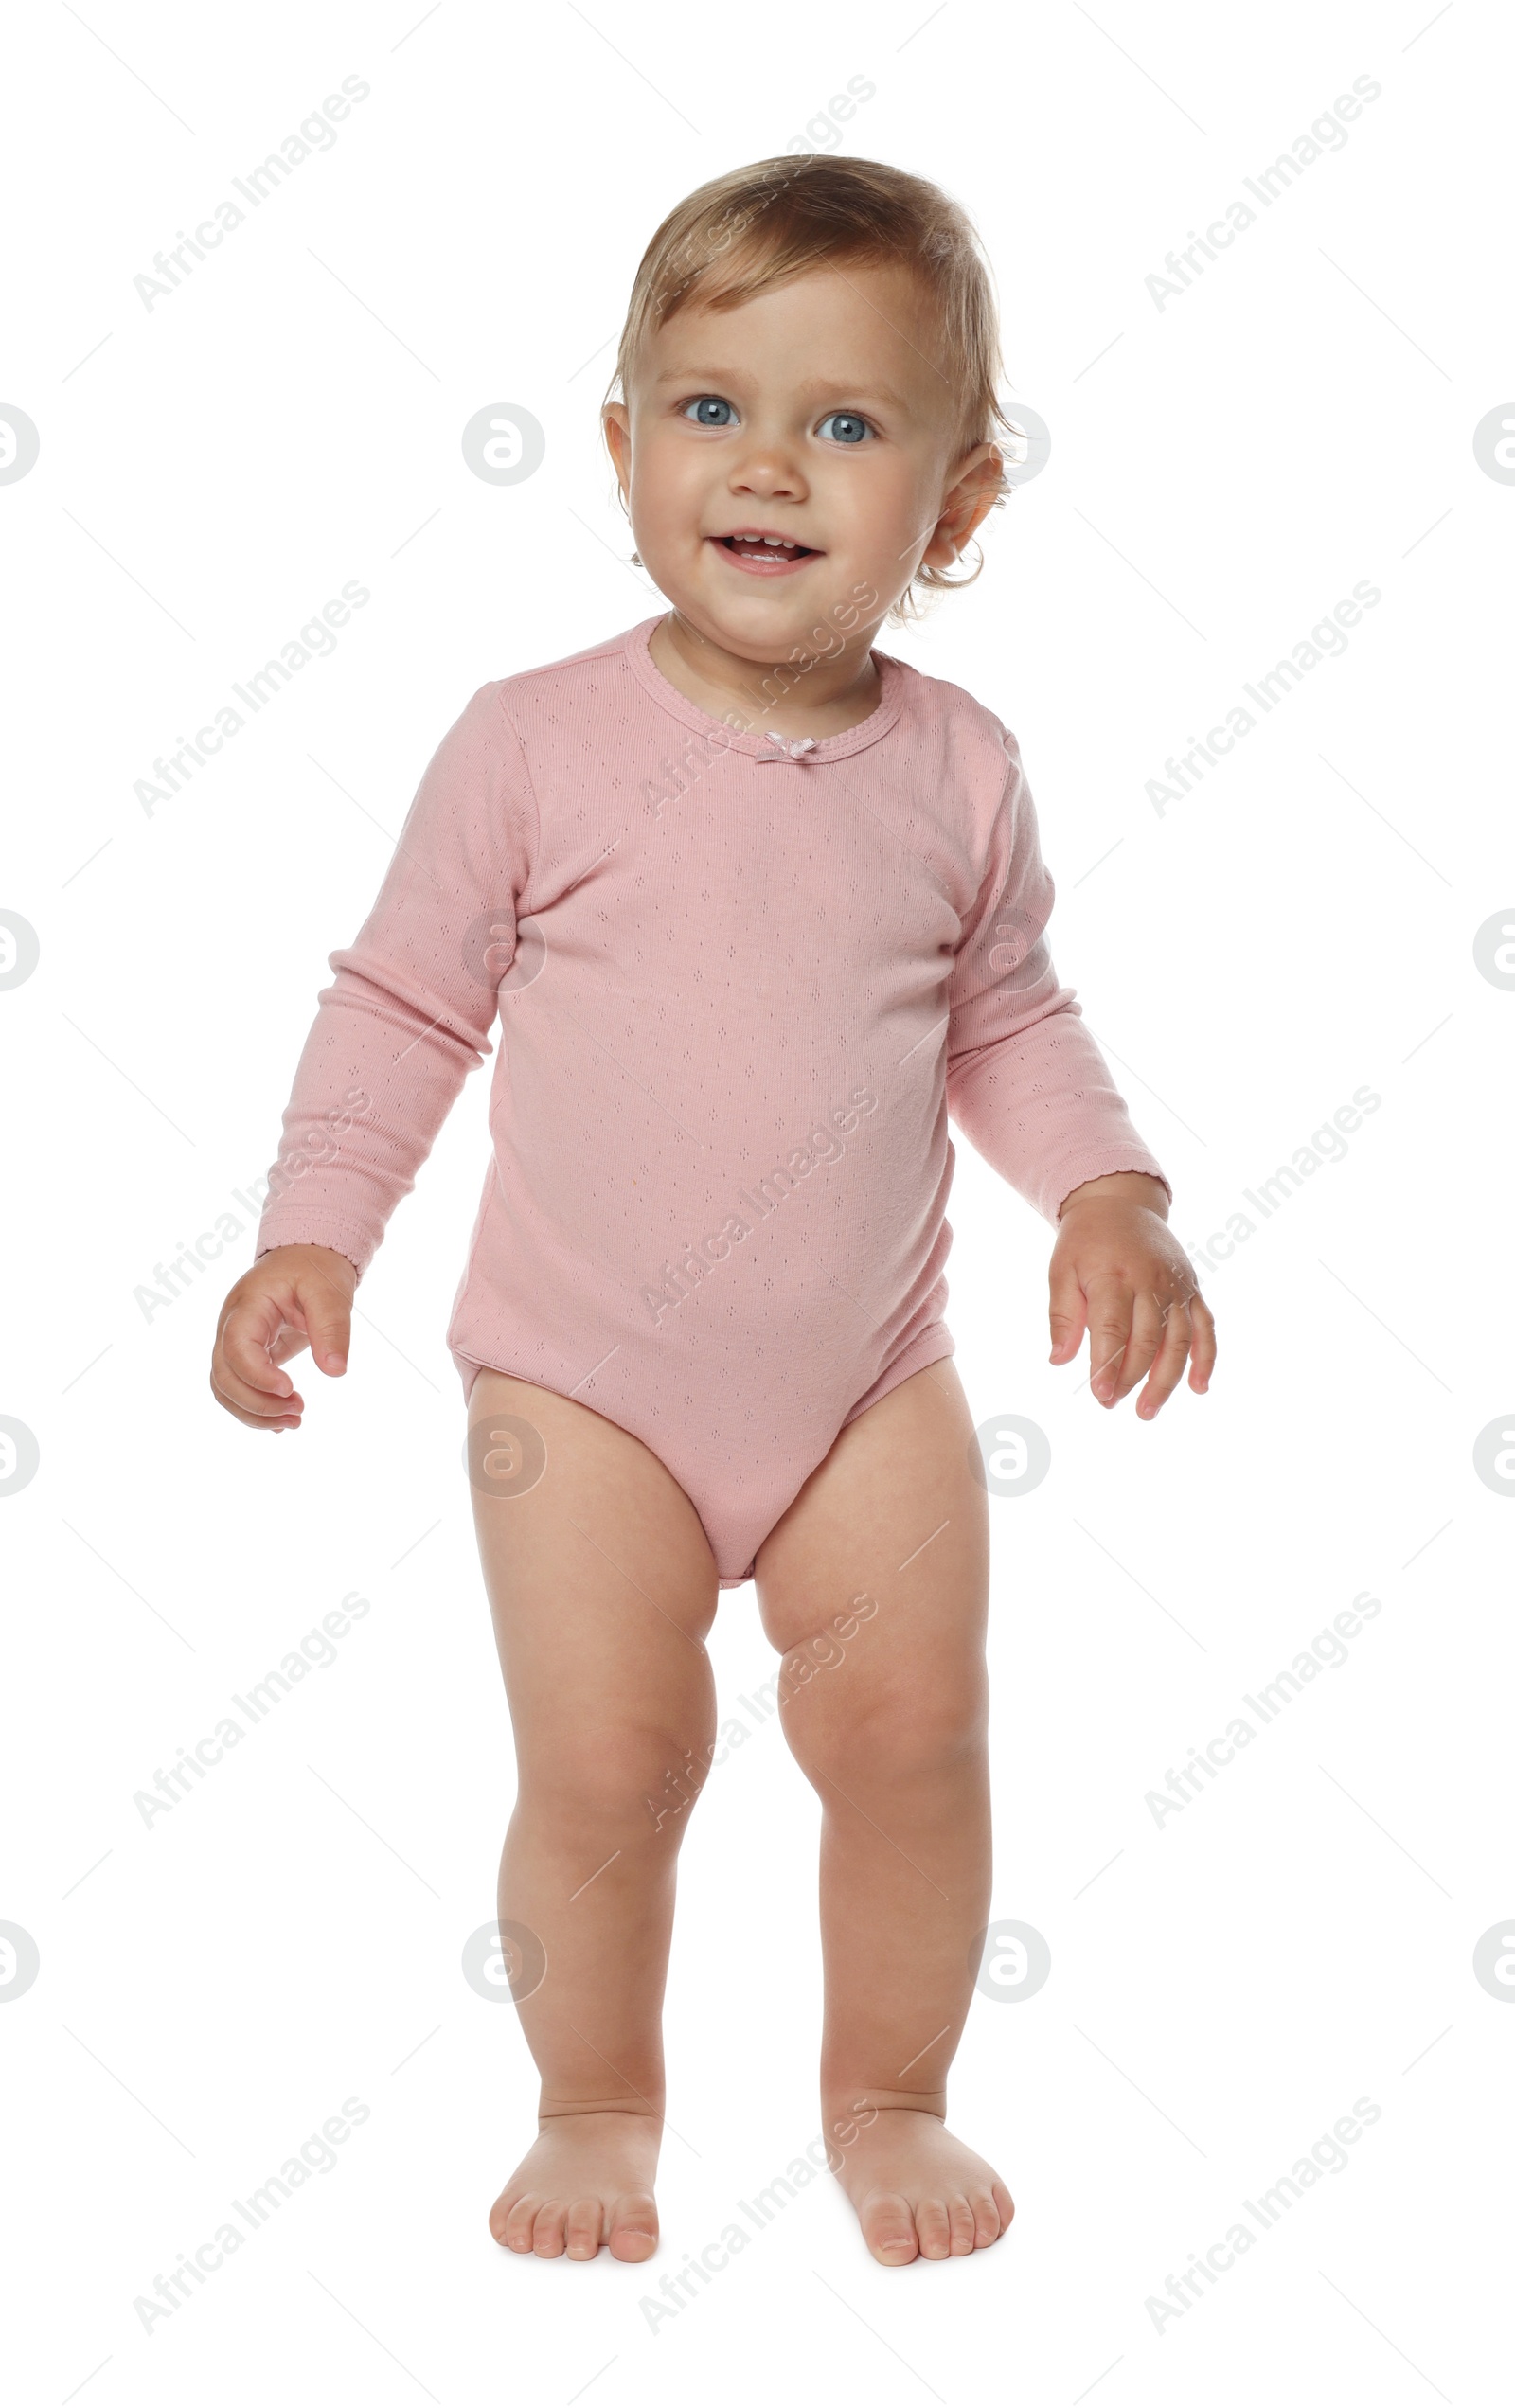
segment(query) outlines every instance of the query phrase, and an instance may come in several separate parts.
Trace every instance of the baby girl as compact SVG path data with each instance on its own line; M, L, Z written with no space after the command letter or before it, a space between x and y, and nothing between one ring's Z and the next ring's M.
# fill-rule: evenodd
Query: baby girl
M653 2186L666 2096L660 2027L680 1837L718 1741L707 1639L722 1591L754 1581L792 1750L820 1797L825 2014L819 2083L828 2157L881 2264L972 2253L1005 2234L1014 2208L1001 2175L945 2127L946 2079L971 2000L989 1910L986 1481L944 1312L953 1117L981 1153L1057 1230L1050 1269L1051 1361L1074 1361L1087 1331L1093 1395L1151 1418L1181 1379L1208 1387L1215 1326L1166 1217L1171 1195L1047 951L1053 891L1014 735L969 693L872 646L948 573L1005 488L996 316L987 268L965 214L933 184L862 158L775 158L716 179L673 209L640 261L602 423L637 547L668 612L473 693L427 766L378 899L325 989L298 1066L255 1259L223 1307L210 1380L220 1402L253 1429L298 1429L304 1404L283 1365L307 1345L323 1374L345 1370L353 1292L499 1016L487 1180L446 1337L465 1390L473 1514L513 1727L519 1785L500 1867L502 1944L541 2087L538 2134L490 2213L497 2241L543 2256L647 2258L658 2245Z

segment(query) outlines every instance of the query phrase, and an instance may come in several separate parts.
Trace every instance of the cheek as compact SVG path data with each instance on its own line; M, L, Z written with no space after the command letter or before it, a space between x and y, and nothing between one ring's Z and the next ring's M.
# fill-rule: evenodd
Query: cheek
M882 591L885 581L898 581L901 572L901 558L934 521L940 490L926 473L921 463L892 447L881 447L873 458L847 463L853 473L847 482L848 490L842 504L851 533L851 548L859 559L875 562Z
M662 425L646 432L635 430L633 440L632 499L641 531L654 540L688 533L693 541L700 519L708 513L708 500L716 476L715 447L686 443Z

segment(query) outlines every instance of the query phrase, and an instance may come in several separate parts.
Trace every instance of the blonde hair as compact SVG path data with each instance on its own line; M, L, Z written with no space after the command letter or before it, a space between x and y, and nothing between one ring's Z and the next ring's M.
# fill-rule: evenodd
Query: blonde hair
M886 164L847 155L777 156L730 171L700 187L676 205L655 231L638 265L606 401L629 398L633 374L645 342L686 306L730 309L809 271L841 262L904 265L936 313L947 382L954 389L957 455L1012 427L998 400L1001 364L997 311L988 264L968 214L936 185ZM923 565L886 615L897 626L922 615L914 588L955 588L974 581L984 567L981 550L977 566L963 578ZM1001 508L1014 487L989 463L980 485Z

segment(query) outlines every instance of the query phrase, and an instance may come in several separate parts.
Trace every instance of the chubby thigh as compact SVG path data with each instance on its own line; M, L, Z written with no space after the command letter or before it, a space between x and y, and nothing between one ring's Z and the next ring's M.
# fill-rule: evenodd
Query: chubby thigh
M636 1726L651 1757L673 1741L676 1757L707 1715L708 1661L702 1643L714 1618L719 1586L716 1565L699 1516L672 1474L641 1440L585 1405L520 1379L485 1368L474 1381L468 1407L469 1477L481 1561L523 1773L582 1757L584 1734Z
M846 1427L757 1554L756 1579L765 1632L781 1655L780 1691L793 1739L801 1739L808 1725L845 1725L864 1750L869 1724L904 1718L921 1731L939 1720L978 1736L988 1705L984 1656L989 1576L988 1492L973 1469L976 1451L972 1415L950 1357L913 1374Z

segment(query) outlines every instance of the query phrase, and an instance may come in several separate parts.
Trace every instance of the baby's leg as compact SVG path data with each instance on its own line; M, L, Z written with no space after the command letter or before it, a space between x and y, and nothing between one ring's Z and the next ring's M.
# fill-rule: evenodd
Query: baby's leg
M833 2167L854 2203L871 2253L886 2265L969 2252L992 2242L1009 2225L1013 2203L994 2169L945 2131L945 2081L974 1988L973 1942L988 1922L990 1871L985 1637L988 1580L988 1497L969 1468L973 1424L956 1371L944 1360L912 1376L847 1426L758 1554L757 1580L765 1631L784 1656L780 1693L786 1738L824 1804L820 1882L826 2006L821 2080L824 2125Z
M469 1400L474 1516L515 1738L519 1788L501 1859L500 1920L527 1927L545 1950L546 1974L518 2011L542 2078L538 2140L506 2185L489 2219L496 2239L516 2250L591 2259L604 2239L617 2258L647 2258L657 2245L652 2188L665 2099L660 2019L672 1919L677 1849L715 1730L715 1685L704 1643L718 1602L717 1569L696 1510L664 1465L633 1436L590 1409L530 1383L483 1370ZM528 1423L545 1442L546 1468L535 1484L515 1495L510 1421ZM500 1434L486 1453L480 1424Z

